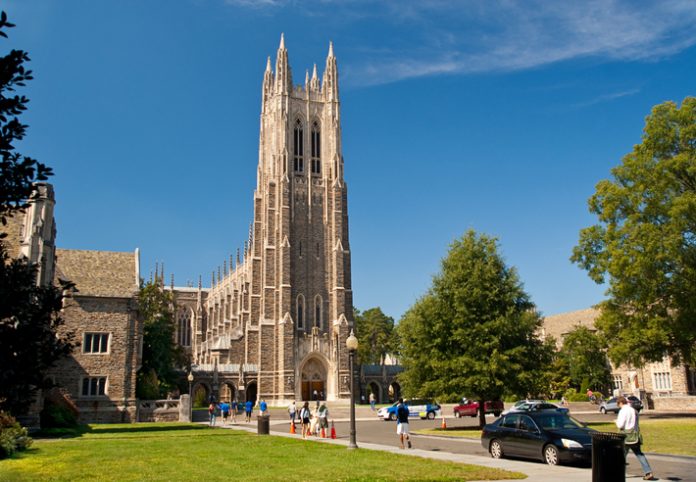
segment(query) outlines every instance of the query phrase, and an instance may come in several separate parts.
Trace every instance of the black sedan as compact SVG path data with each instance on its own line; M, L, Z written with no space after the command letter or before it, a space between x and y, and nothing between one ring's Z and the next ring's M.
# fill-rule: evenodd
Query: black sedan
M586 463L590 461L592 444L591 435L595 430L586 427L581 422L558 410L541 410L524 412L512 412L485 426L482 432L481 444L495 459L507 456L526 458L540 459L552 466L561 463L582 462Z

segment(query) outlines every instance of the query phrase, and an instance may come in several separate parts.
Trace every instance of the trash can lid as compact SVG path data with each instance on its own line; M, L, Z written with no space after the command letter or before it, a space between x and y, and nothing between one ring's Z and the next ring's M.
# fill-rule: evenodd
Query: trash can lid
M613 432L591 432L591 436L593 440L604 441L618 441L623 440L626 436L625 434Z

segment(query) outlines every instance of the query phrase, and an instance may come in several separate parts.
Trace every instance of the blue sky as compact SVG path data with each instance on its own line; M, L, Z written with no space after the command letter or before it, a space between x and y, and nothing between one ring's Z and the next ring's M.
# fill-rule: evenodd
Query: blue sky
M19 149L54 167L59 248L130 251L140 247L143 276L148 277L156 262L163 262L177 284L196 283L200 274L208 287L212 272L242 245L248 234L256 172L261 84L267 56L274 58L283 31L296 84L315 63L322 72L330 40L339 64L345 170L348 186L354 301L359 310L377 306L396 319L428 288L451 241L470 228L497 237L507 263L517 268L526 290L545 315L585 308L601 300L604 290L568 260L580 229L595 222L586 207L595 186L640 140L645 116L655 104L696 94L696 3L690 0L565 2L422 1L410 2L239 0L3 0L0 4L16 25L1 49L21 48L30 52L35 78L23 92L32 100L23 120L31 126Z

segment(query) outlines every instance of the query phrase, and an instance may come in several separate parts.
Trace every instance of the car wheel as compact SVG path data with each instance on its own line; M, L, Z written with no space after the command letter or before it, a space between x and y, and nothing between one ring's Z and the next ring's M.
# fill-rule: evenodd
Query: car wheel
M435 413L431 411L427 413L427 419L432 420L435 418Z
M606 408L604 407L600 407L600 411L602 414L606 414Z
M489 450L490 454L492 458L499 459L503 457L503 451L502 444L499 440L495 439L490 443Z
M497 411L499 412L494 412L494 416L497 417L499 417L501 414L501 412Z
M390 413L389 416L389 420L394 421L396 421L396 417L397 418L395 413Z
M556 447L552 445L547 445L544 449L544 458L545 462L549 465L558 465L558 451Z
M460 418L461 416L459 412L455 411L454 414L455 418Z

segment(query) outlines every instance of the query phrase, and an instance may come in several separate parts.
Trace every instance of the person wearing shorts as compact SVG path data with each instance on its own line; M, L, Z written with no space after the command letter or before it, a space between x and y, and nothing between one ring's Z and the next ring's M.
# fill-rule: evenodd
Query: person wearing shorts
M406 404L404 403L403 398L399 398L399 402L397 408L397 433L400 439L400 448L404 450L404 442L406 441L409 449L413 447L410 439L409 422L409 410Z
M310 435L310 421L311 413L309 407L309 403L305 402L300 412L300 417L302 429L302 436L304 439L308 435Z

